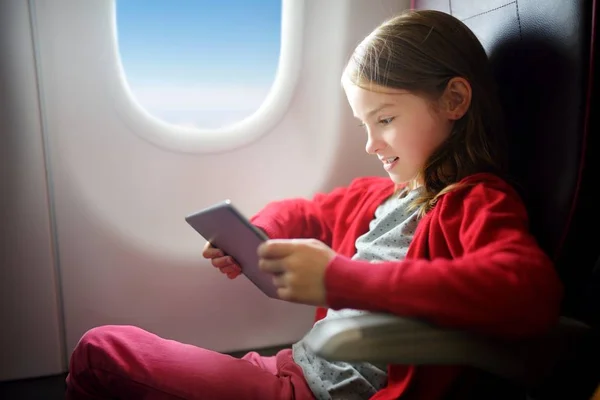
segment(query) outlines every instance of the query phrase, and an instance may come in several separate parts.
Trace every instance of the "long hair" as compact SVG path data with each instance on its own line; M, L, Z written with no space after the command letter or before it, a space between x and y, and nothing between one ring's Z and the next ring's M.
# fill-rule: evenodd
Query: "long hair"
M386 21L378 27L356 47L343 73L353 84L368 90L373 84L384 87L406 90L434 101L440 98L452 77L462 77L470 83L472 92L470 107L463 117L455 122L448 138L430 157L419 173L419 177L424 183L425 188L411 206L419 210L419 216L423 216L434 206L439 196L457 188L461 179L478 172L490 172L504 175L506 167L503 118L495 83L486 53L478 39L468 27L451 15L433 10L411 10Z

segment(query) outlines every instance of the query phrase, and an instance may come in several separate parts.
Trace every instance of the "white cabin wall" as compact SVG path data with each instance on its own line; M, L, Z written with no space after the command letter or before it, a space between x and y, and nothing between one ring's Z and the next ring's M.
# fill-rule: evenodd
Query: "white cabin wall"
M58 279L55 266L49 199L42 130L42 113L39 106L35 59L31 30L28 1L1 1L0 6L0 213L2 228L0 255L0 381L35 376L51 375L66 370L65 355L61 334L62 320L59 305Z
M122 116L137 111L123 103L117 47L113 35L112 2L107 0L30 0L34 35L32 38L26 2L2 2L2 56L0 78L8 88L0 97L9 104L3 108L2 136L6 176L1 179L11 196L3 198L12 231L20 234L6 239L8 270L3 269L0 296L4 304L16 304L1 315L2 331L0 379L39 376L67 369L64 362L85 330L104 324L127 324L140 326L162 336L220 351L233 351L295 342L310 328L315 309L268 299L243 277L231 281L215 271L200 255L204 242L182 219L188 213L228 197L248 216L272 200L294 196L307 197L343 184L360 175L385 175L378 160L364 153L365 134L352 116L339 83L341 69L354 46L380 22L410 5L408 0L305 0L301 74L289 108L281 122L254 143L230 151L212 154L189 154L172 151L145 140L141 126ZM46 170L49 174L53 208L48 206ZM18 236L28 238L26 248L15 245ZM39 68L39 109L35 65ZM54 211L55 227L51 229L49 209ZM47 142L44 159L42 128ZM24 212L34 213L23 219Z

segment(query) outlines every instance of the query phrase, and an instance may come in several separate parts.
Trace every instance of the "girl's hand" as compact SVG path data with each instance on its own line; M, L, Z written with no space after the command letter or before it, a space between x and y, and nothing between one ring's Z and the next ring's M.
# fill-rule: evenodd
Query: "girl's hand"
M217 268L223 273L226 274L229 279L233 279L241 274L241 268L233 258L233 257L224 254L223 250L213 247L208 241L204 247L202 255L206 258L211 260L212 265Z
M278 239L276 240L269 240L259 246L258 251L260 269L274 275L273 280L278 289L278 296L283 300L317 306L326 306L326 292L324 279L326 267L336 255L334 251L322 242L314 239Z

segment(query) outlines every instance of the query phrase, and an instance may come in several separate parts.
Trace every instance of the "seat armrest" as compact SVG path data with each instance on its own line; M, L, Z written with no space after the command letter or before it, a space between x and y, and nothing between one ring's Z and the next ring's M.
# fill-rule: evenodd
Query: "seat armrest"
M516 382L527 384L534 384L548 374L558 360L568 352L569 343L586 334L589 330L588 326L578 321L562 317L556 327L542 337L521 341L506 341L484 337L455 330L443 329L421 321L384 314L373 313L358 316L319 321L303 339L308 347L319 356L332 361L363 362L412 365L462 365L477 368Z

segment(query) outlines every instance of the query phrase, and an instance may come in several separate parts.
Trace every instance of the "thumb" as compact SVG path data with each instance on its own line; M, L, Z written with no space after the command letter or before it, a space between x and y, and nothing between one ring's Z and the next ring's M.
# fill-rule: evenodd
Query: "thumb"
M296 241L292 239L272 239L274 240L269 240L261 244L258 248L257 253L260 258L267 259L277 259L284 258L288 256L294 252L298 245Z

